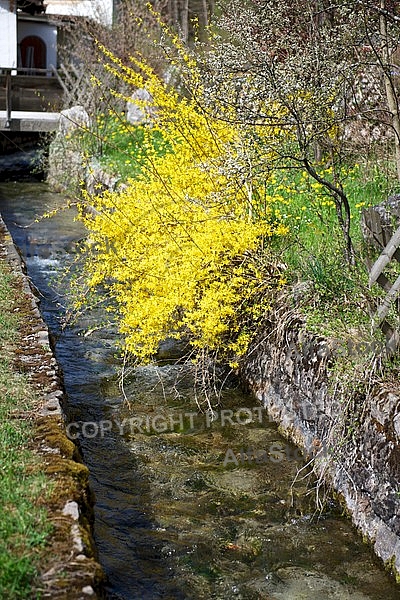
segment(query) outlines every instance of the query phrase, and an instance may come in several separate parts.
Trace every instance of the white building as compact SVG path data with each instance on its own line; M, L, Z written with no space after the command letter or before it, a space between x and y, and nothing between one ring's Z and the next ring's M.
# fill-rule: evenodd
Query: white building
M0 55L1 67L7 69L17 68L17 12L16 5L11 3L10 0L0 0Z
M51 17L55 15L91 18L105 25L111 25L113 16L113 0L50 0L45 6L42 0L0 0L0 70L20 68L27 69L49 69L57 66L57 30L59 26Z
M57 25L44 15L33 16L27 15L21 13L17 18L17 64L19 69L26 69L27 75L30 70L34 71L38 69L47 69L50 77L51 69L57 67Z
M61 15L68 16L87 17L97 21L105 25L111 25L113 18L113 0L49 0L46 4L46 15Z

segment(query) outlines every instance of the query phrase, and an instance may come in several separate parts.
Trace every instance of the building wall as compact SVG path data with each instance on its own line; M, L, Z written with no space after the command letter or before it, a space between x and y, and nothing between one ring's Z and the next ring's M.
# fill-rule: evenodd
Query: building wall
M88 17L104 25L110 26L112 24L113 14L113 0L48 0L47 4L46 13L48 15L67 15L84 17Z
M17 35L17 21L15 8L10 12L10 0L0 0L0 69L4 68L8 69L17 67L17 45L16 41ZM15 1L14 6L17 5Z

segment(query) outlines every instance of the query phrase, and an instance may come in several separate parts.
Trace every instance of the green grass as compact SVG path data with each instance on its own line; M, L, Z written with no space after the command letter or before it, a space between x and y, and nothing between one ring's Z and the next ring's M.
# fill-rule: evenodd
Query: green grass
M16 292L12 285L12 278L4 265L0 261L0 346L2 350L0 360L0 548L0 598L11 600L32 597L32 583L36 574L39 557L51 529L44 510L38 505L37 500L46 494L48 483L44 475L39 471L38 458L29 448L32 444L33 438L32 428L28 420L21 419L16 415L30 409L34 400L34 393L25 378L13 368L12 359L14 346L18 337L18 320L15 314L10 311Z
M269 193L277 198L274 205L279 217L289 226L289 234L286 244L285 257L295 271L301 271L305 260L308 264L310 258L329 255L343 254L343 241L337 218L334 202L326 190L303 171L299 170L283 170L274 174L271 184L267 188ZM373 166L356 164L341 169L340 178L351 208L351 237L357 254L363 253L363 244L360 226L361 213L364 208L382 202L391 194L396 192L396 181L394 176L385 175L385 169L378 164ZM326 179L333 180L332 174L321 167L319 170Z
M168 145L158 130L128 123L123 112L119 115L111 111L109 115L99 114L90 133L77 132L80 138L83 147L89 156L96 156L102 166L107 172L116 174L122 182L129 178L133 178L143 171L147 163L146 159L149 150L161 155L167 151Z
M288 170L277 172L267 189L269 194L277 198L273 205L276 216L286 224L289 230L288 235L278 240L275 249L287 266L287 278L289 282L306 281L311 282L310 291L302 305L309 327L319 334L336 337L356 335L354 328L368 338L367 346L371 343L369 303L379 292L379 288L368 290L368 274L365 262L366 250L361 231L360 222L362 209L382 202L399 189L395 174L387 167L387 163L377 161L373 164L357 164L342 169L341 180L351 208L351 236L356 255L356 265L350 266L345 259L343 237L339 227L334 203L325 190L305 173L299 170ZM328 179L332 177L328 170L325 175Z

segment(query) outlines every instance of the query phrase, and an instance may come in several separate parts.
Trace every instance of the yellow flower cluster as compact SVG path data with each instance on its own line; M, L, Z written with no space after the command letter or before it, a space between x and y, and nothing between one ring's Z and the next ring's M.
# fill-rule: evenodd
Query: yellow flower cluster
M118 320L128 351L144 363L156 352L159 343L167 336L180 337L187 334L195 347L225 350L228 355L244 353L250 340L248 329L249 318L258 319L267 309L266 291L273 285L271 279L257 263L255 256L267 237L286 234L286 228L272 217L272 211L265 210L264 219L254 218L251 208L253 194L264 185L256 177L243 183L231 179L224 165L243 142L237 129L223 121L209 117L200 108L196 98L181 98L160 79L140 59L133 59L134 67L128 68L103 48L108 61L107 68L130 86L146 88L152 96L156 112L153 124L145 129L140 158L143 169L121 190L87 198L81 207L80 215L91 234L85 248L89 288L93 289L99 286L109 295L113 309L117 308ZM155 131L160 132L165 142L164 153L157 152L151 141Z

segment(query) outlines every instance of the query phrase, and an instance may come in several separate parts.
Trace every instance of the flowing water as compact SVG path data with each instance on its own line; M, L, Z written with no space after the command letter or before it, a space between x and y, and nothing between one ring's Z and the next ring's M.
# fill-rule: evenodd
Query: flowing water
M0 187L0 211L25 258L30 278L42 296L41 309L55 340L56 355L64 373L70 435L76 439L91 474L90 481L96 499L94 534L100 561L108 577L107 598L128 600L191 599L328 600L332 599L393 600L400 597L400 591L333 502L328 502L322 515L315 517L315 498L309 478L296 475L304 464L293 446L287 444L255 401L235 387L226 389L213 419L199 410L194 399L192 367L165 362L137 369L125 379L125 400L118 384L118 361L115 357L116 334L106 329L95 329L102 317L96 310L63 329L66 312L66 280L59 275L73 258L75 244L84 234L81 224L74 222L71 209L59 213L53 218L35 222L36 216L64 202L62 197L49 191L44 183L2 183Z

